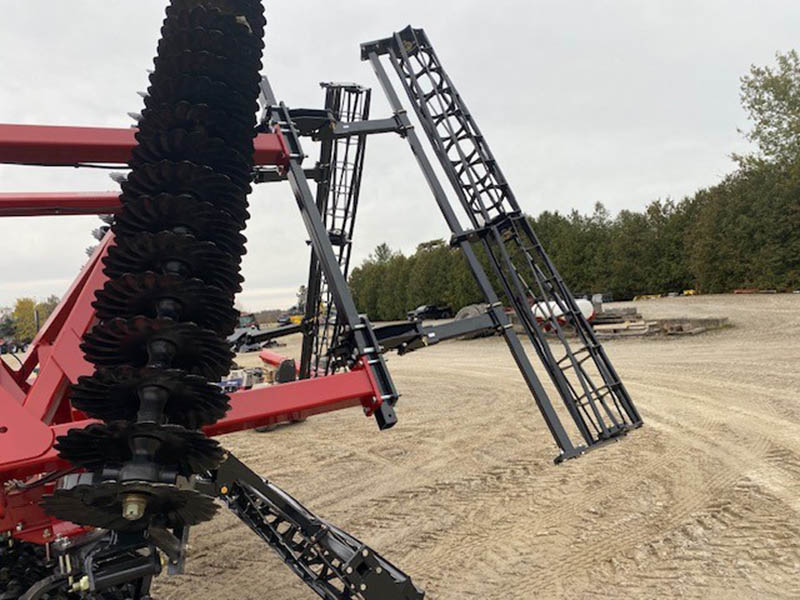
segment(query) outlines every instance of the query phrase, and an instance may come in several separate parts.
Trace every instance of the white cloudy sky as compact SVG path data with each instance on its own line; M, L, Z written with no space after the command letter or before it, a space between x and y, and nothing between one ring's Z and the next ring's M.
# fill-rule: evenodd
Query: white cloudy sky
M319 80L341 80L376 86L370 67L359 61L359 43L388 35L408 24L425 28L443 62L486 135L524 209L534 214L546 209L588 211L599 200L612 210L637 209L656 198L677 198L714 183L733 167L728 154L747 149L736 129L748 126L738 100L739 79L751 63L768 64L776 51L797 47L798 0L575 0L568 2L536 0L405 0L274 0L267 2L268 24L265 69L278 96L292 106L320 106ZM116 126L130 125L126 112L139 110L141 103L135 92L146 87L146 69L151 66L165 0L0 0L0 122ZM380 241L410 252L418 242L448 234L406 144L397 137L376 137L369 142L354 256L358 262ZM3 219L0 224L0 307L20 295L62 294L85 259L84 251L98 222L94 217ZM269 184L253 193L244 272L247 282L240 301L248 309L288 306L306 275L307 251L303 229L287 184ZM115 187L103 171L0 166L0 191L111 190ZM380 90L375 89L373 117L389 113Z

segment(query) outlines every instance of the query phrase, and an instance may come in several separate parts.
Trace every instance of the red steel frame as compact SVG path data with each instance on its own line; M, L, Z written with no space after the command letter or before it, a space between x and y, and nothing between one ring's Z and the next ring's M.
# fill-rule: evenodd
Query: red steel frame
M0 124L0 163L39 165L127 164L132 150L137 143L135 139L136 128L107 128ZM261 133L254 140L254 160L257 165L286 165L289 156L284 138L278 133Z
M68 399L70 386L78 377L92 372L92 365L85 361L79 347L82 337L97 321L91 303L96 292L106 281L101 262L113 242L113 234L108 233L32 342L20 367L15 369L0 359L0 532L29 542L46 543L60 535L74 535L84 530L73 524L58 521L44 514L38 503L42 494L52 488L52 483L25 490L19 483L35 481L36 477L70 467L56 453L53 446L56 437L73 428L82 428L93 422L71 406ZM231 408L224 418L203 429L208 436L215 436L360 405L369 416L380 404L380 389L363 362L349 372L236 392L230 395ZM134 129L84 128L0 124L0 163L47 165L76 165L88 163L125 164L135 143ZM66 214L103 214L119 210L118 193L56 193L0 194L0 216L36 216ZM288 161L288 149L279 129L273 133L259 134L255 141L255 164L285 167ZM279 356L265 356L267 362L281 361ZM33 377L36 366L39 374Z

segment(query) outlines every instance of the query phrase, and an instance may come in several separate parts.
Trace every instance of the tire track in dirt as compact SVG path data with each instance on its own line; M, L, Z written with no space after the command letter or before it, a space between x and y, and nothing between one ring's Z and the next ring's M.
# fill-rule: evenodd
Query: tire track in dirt
M694 514L688 523L630 551L619 560L610 561L601 570L615 589L622 591L621 597L649 597L662 594L686 597L732 597L731 582L738 578L742 585L735 597L778 597L795 598L800 590L798 571L800 564L799 526L788 524L781 517L780 502L755 483L745 478L738 482L727 497L708 510ZM710 588L716 588L716 594L709 595Z
M557 467L552 465L553 445L500 339L442 344L390 363L401 393L401 423L387 435L376 435L371 424L353 412L317 417L299 428L264 437L242 434L231 448L322 515L349 530L387 556L425 588L429 599L586 598L787 598L800 597L800 517L796 501L800 494L798 374L791 369L800 361L800 296L759 299L736 297L672 299L639 305L642 311L664 307L678 315L731 316L737 327L717 334L678 339L613 341L605 345L647 424L622 441ZM194 597L203 600L309 599L313 596L259 540L229 515L193 532L189 577L171 581L158 600Z
M638 543L651 534L651 528L646 522L637 527L628 526L625 533L582 548L579 552L559 561L557 565L546 570L546 575L531 580L538 590L551 585L556 581L566 577L582 564L599 556L609 556ZM704 505L709 499L730 487L740 476L735 468L715 471L710 477L706 477L704 486L686 486L686 489L698 491L680 496L670 504L670 514L659 516L659 524L670 528L678 525L691 513ZM685 433L687 437L701 439L703 435L707 436L713 424L720 421L715 418L707 418L693 424ZM751 445L748 449L750 453L747 458L760 458L767 448L766 438L761 438L755 446ZM553 515L553 520L563 521L565 514ZM445 563L438 565L445 570L449 566ZM487 551L494 552L498 550L493 547ZM541 527L542 523L535 521L537 527ZM568 516L575 517L575 510ZM697 444L686 445L686 449ZM494 529L496 534L504 533Z

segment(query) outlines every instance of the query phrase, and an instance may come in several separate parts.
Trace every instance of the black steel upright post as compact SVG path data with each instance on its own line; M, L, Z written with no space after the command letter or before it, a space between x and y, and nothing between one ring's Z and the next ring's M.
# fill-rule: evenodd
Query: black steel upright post
M318 209L301 164L305 157L288 107L282 102L277 102L267 79L263 77L261 86L263 99L269 108L269 127L281 131L289 150L289 162L286 173L313 248L337 311L337 319L350 345L350 363L354 364L361 359L371 372L380 390L380 403L374 414L380 430L392 427L397 420L394 408L398 395L369 320L364 315L360 316L330 241L329 235Z
M313 246L310 250L310 258L308 278L306 289L306 303L303 324L303 334L299 378L305 379L310 377L312 356L314 350L317 333L314 325L317 321L322 294L322 272ZM316 196L316 204L320 215L325 215L327 211L327 204L331 181L331 162L334 140L328 136L320 145L320 154L317 167L323 175L317 183ZM331 93L326 93L326 109L329 105Z
M316 202L343 275L348 278L354 227L357 213L368 132L355 133L355 129L369 121L371 90L351 83L322 83L322 87L326 90L325 108L334 120L335 128L321 135L319 167L325 175L317 186ZM332 356L339 342L341 329L327 281L319 267L315 253L312 249L304 332L300 371L301 378L331 374L343 365ZM337 135L335 130L342 130L347 135Z

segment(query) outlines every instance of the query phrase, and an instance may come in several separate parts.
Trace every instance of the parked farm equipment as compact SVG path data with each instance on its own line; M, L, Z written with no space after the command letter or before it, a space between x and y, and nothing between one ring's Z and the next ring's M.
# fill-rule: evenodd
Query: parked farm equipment
M382 354L389 349L408 351L465 333L488 330L501 332L560 450L557 460L574 457L641 424L637 411L579 308L537 240L474 122L421 30L409 29L361 47L390 101L392 117L369 119L370 90L353 84L325 84L325 109L293 111L276 99L267 80L259 76L265 20L258 0L172 0L167 10L150 83L135 129L0 125L0 162L45 166L127 165L120 193L0 194L0 215L113 214L111 226L56 310L42 327L18 370L0 361L0 483L0 596L3 600L82 597L148 599L152 579L165 567L171 574L183 571L189 528L214 517L218 499L261 537L320 598L411 599L424 597L407 575L360 541L322 519L250 469L212 438L230 432L265 426L358 405L384 430L395 425L398 395ZM416 321L377 330L358 311L346 283L367 136L393 132L408 140L439 207L487 300L486 312L449 324L427 327ZM287 179L292 188L312 246L305 318L278 330L247 333L249 342L258 344L290 332L302 332L304 339L300 368L267 350L264 358L283 369L278 384L226 393L213 383L229 371L233 355L226 339L240 323L232 301L242 284L239 267L251 185ZM567 434L472 247L482 245L510 303L518 310L528 337L581 437L577 443ZM470 229L461 226L379 59L385 55L393 65L459 201L470 216ZM313 168L304 170L301 134L320 142L320 159ZM576 330L580 348L573 349L561 329L566 322ZM545 328L557 335L558 358L544 337Z

